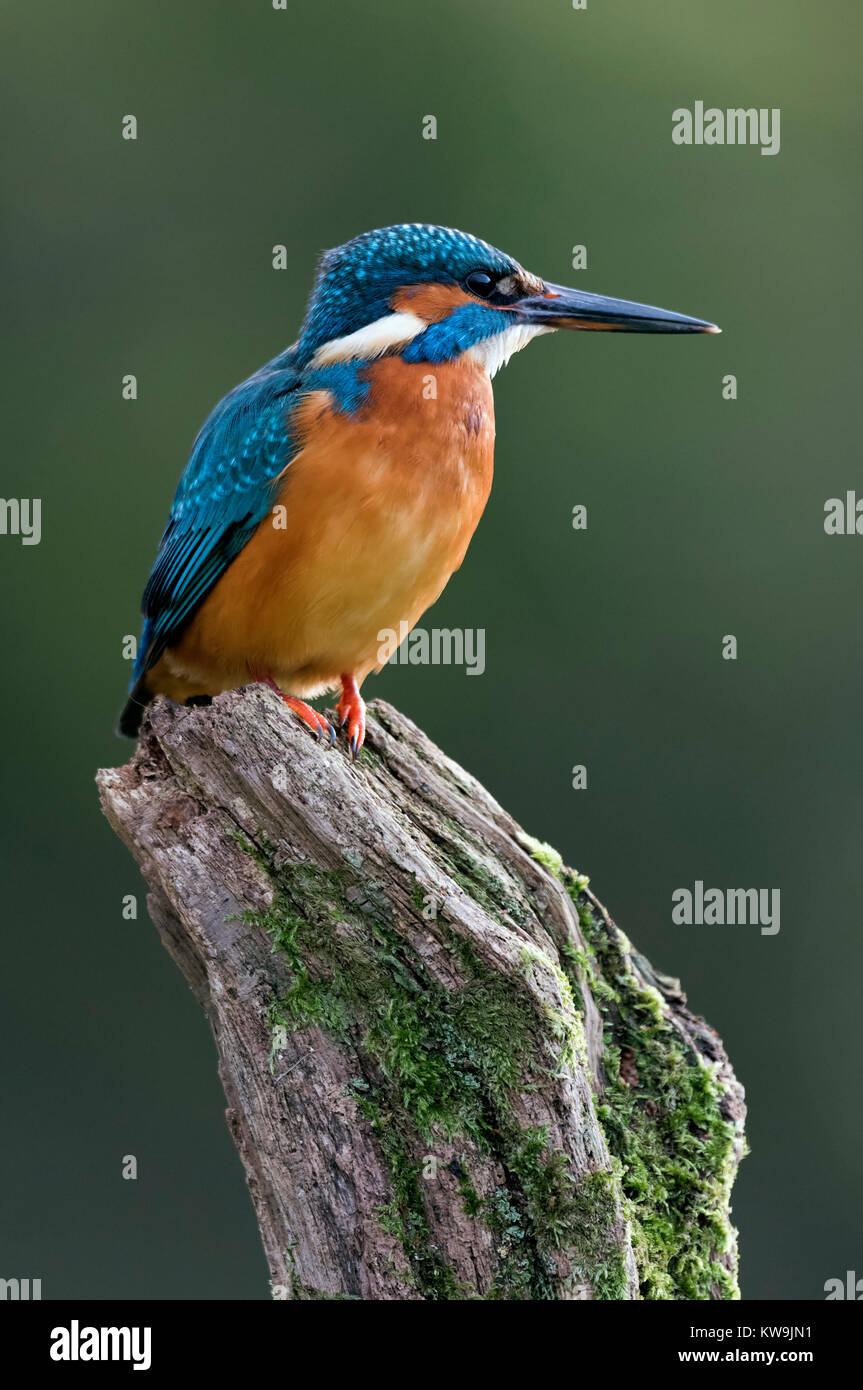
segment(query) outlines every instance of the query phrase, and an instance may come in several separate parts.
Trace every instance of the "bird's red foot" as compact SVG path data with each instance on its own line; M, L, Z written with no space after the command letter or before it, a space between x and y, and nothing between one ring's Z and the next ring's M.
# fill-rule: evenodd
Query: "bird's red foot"
M364 744L366 732L366 707L353 676L344 674L341 676L342 694L337 706L340 727L347 726L347 730L352 760L354 760Z
M286 695L272 679L264 677L263 682L278 695L283 701L306 725L316 736L319 741L324 734L328 737L331 746L335 745L336 735L335 730L328 720L312 707L299 698Z
M297 697L282 696L285 703L315 734L318 740L324 735L328 736L331 747L336 743L336 732L328 720L316 710Z

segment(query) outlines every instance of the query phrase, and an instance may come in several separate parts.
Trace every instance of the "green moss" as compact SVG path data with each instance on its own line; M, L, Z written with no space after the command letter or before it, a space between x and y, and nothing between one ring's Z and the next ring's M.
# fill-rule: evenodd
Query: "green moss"
M486 1298L547 1299L558 1297L555 1252L581 1252L569 1282L589 1284L596 1298L625 1298L628 1282L617 1215L622 1194L630 1225L642 1297L666 1299L737 1297L736 1282L718 1259L734 1245L727 1213L736 1129L722 1117L720 1083L666 1019L661 994L634 974L626 938L594 911L584 876L568 872L550 847L529 841L536 858L560 877L577 908L586 947L561 946L560 1005L541 1013L526 980L486 970L463 941L448 931L447 943L466 977L460 989L443 989L394 928L391 907L382 886L363 877L356 857L329 873L304 863L275 870L271 847L248 847L272 878L276 897L269 911L248 917L268 932L290 969L290 981L270 1002L269 1021L272 1029L321 1027L355 1049L365 1071L350 1087L359 1109L374 1131L391 1178L391 1198L377 1213L382 1226L401 1243L410 1280L426 1299L457 1299L476 1295L458 1283L432 1238L422 1176L422 1156L437 1139L467 1140L496 1162L505 1179L491 1194L481 1197L466 1172L458 1179L463 1210L493 1231L499 1266ZM514 1121L511 1098L586 1060L583 1026L584 990L590 990L604 1027L604 1085L597 1111L614 1164L574 1185L564 1155L552 1150L544 1129L523 1129ZM444 865L487 910L512 917L524 907L472 855L453 855L449 843L441 852ZM526 946L522 958L523 974L557 968L543 953ZM548 1067L536 1063L538 1037L547 1039ZM421 913L426 895L417 880L412 889L413 906Z
M591 1173L576 1186L569 1172L565 1154L549 1149L547 1130L542 1125L512 1135L509 1162L523 1200L515 1203L509 1190L497 1188L483 1204L486 1222L496 1235L501 1265L490 1297L557 1299L553 1281L556 1269L550 1254L562 1248L578 1248L582 1262L571 1270L567 1283L588 1283L596 1299L620 1299L626 1297L627 1281L618 1225L619 1194L614 1175L606 1170Z
M394 1112L387 1093L367 1085L359 1092L355 1086L353 1092L359 1111L369 1123L376 1135L391 1175L392 1199L378 1208L377 1215L382 1229L400 1241L407 1261L407 1282L419 1288L426 1299L454 1301L464 1297L464 1292L431 1237L421 1186L422 1162L411 1158L407 1145L411 1136L405 1130L404 1116Z
M275 868L270 857L268 867L276 894L270 909L246 918L268 932L290 970L290 980L271 999L268 1022L273 1030L317 1026L350 1044L363 1062L363 1073L349 1086L358 1109L374 1131L391 1179L391 1197L377 1212L381 1226L401 1243L411 1280L426 1299L458 1299L477 1295L459 1284L433 1239L424 1192L422 1157L437 1140L466 1139L497 1163L505 1179L493 1198L480 1198L466 1174L458 1182L465 1214L485 1223L495 1234L499 1269L487 1297L554 1299L554 1251L577 1242L587 1264L595 1264L598 1283L605 1281L612 1232L596 1238L584 1228L584 1210L573 1191L564 1155L551 1151L546 1130L520 1128L512 1113L511 1094L543 1083L584 1053L583 1029L566 976L558 976L563 1007L543 1018L526 979L489 970L455 934L447 932L447 943L466 976L460 988L446 989L430 977L424 964L392 926L391 908L379 886L361 877L354 865L327 872L306 864ZM536 1064L537 1037L547 1038L548 1068ZM539 964L536 952L524 960L526 972ZM533 1059L536 1075L525 1074L527 1058Z
M589 976L590 967L588 953L579 951L569 942L564 942L559 948L560 955L566 966L564 973L569 983L574 1006L581 1014L583 1019L585 1005L581 981L584 976Z
M631 971L619 977L616 1002L598 1001L606 1032L605 1066L606 1086L601 1117L610 1151L620 1160L643 1298L707 1299L716 1285L725 1297L737 1297L736 1282L717 1258L733 1249L734 1241L728 1214L734 1161L735 1126L721 1116L722 1089L714 1067L705 1064L664 1019L658 992L638 982Z
M497 1188L484 1200L481 1210L485 1223L494 1234L498 1266L497 1274L487 1292L487 1300L512 1300L521 1301L552 1298L551 1285L551 1266L538 1257L522 1207L514 1202L509 1188Z
M641 1296L648 1299L708 1299L718 1290L722 1298L739 1298L736 1279L717 1258L734 1250L734 1233L729 1221L729 1198L735 1167L736 1126L721 1115L722 1090L715 1067L705 1064L667 1020L660 993L633 973L626 936L607 924L584 891L584 877L558 866L547 846L538 846L533 855L559 875L576 905L587 948L582 951L564 943L560 953L575 994L582 979L590 989L604 1024L604 1090L597 1111L610 1152L617 1161L638 1270ZM608 1288L625 1287L625 1272L608 1265Z
M528 903L514 894L511 886L484 862L484 851L481 845L473 843L465 836L465 828L443 816L441 823L452 833L445 838L438 836L436 841L439 861L449 876L495 919L506 917L522 927L529 920L530 911Z
M411 875L411 895L413 903L420 915L424 914L428 900L431 896L425 888L421 884L416 874Z
M318 1289L310 1285L301 1283L298 1279L294 1278L291 1283L291 1292L293 1301L363 1301L359 1295L340 1293L332 1293Z
M557 1067L554 1074L558 1076L577 1066L585 1068L589 1067L583 1021L583 1001L577 980L571 978L553 961L544 953L533 947L522 948L521 961L524 969L529 975L536 963L545 972L550 972L555 978L561 998L561 1007L547 1006L545 1011L550 1033L560 1044ZM575 998L577 992L580 1008L576 1007Z
M575 1224L581 1228L583 1246L592 1253L591 1267L574 1272L588 1278L593 1286L595 1298L599 1300L621 1300L627 1297L628 1279L626 1264L616 1234L620 1197L619 1168L610 1173L605 1170L597 1171L583 1180L573 1198Z
M459 1179L459 1189L462 1199L463 1212L470 1217L477 1216L481 1210L481 1201L472 1183L466 1170L463 1170Z
M531 857L545 866L557 877L561 878L565 872L578 887L579 891L588 886L590 881L587 876L565 868L562 857L554 847L531 836L522 831L518 836L519 843L530 853Z
M379 1002L364 1038L364 1048L372 1055L397 1092L401 1104L408 1110L421 1137L430 1143L436 1131L447 1138L464 1137L488 1144L496 1113L508 1103L508 1092L521 1080L520 1057L528 1045L530 1019L524 1003L492 977L471 981L462 991L447 992L434 985L416 996L397 992Z
M532 858L541 863L557 876L561 874L564 868L563 860L559 852L550 845L535 838L523 832L518 838L521 844L530 854Z
M257 832L257 841L253 842L242 830L236 829L228 832L230 837L239 845L242 850L255 860L265 872L269 872L272 864L275 851L275 847L259 826Z
M331 1293L302 1282L297 1275L295 1259L293 1248L288 1248L285 1252L286 1261L288 1266L291 1297L292 1301L361 1301L359 1295L340 1293Z

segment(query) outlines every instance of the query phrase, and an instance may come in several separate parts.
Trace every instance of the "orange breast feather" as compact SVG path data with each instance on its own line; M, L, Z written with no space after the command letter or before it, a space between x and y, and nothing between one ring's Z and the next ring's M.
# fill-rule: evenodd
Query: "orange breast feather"
M343 672L354 672L358 681L380 664L380 631L414 625L460 564L486 503L492 481L494 428L492 389L486 372L476 363L408 364L397 358L385 358L369 367L370 397L363 410L352 418L336 413L326 392L311 393L292 416L302 447L285 472L276 512L267 518L215 586L178 642L153 671L153 687L181 698L190 693L215 693L268 674L289 694L310 697L333 687Z

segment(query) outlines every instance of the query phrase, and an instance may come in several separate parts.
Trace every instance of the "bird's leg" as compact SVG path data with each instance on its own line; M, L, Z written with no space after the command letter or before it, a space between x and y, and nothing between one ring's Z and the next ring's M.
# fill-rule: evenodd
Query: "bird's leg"
M305 702L298 698L286 695L270 676L257 676L256 678L277 694L283 701L307 726L316 736L318 740L326 733L329 737L331 747L335 744L336 734L332 726L326 718Z
M347 729L352 759L354 759L364 744L366 729L366 708L353 675L348 673L341 675L342 694L337 706L337 711L341 727L347 725Z

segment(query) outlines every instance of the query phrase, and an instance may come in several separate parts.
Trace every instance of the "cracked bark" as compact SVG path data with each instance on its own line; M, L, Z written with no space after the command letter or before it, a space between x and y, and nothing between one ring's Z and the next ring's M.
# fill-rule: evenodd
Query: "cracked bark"
M156 700L130 763L97 774L103 809L149 881L149 914L212 1024L233 1138L242 1157L276 1297L363 1299L729 1297L734 1291L735 1237L727 1216L730 1186L742 1149L743 1098L717 1034L688 1010L679 986L636 954L583 882L538 848L478 782L435 747L417 727L382 701L370 705L367 750L353 767L343 749L318 746L263 686L253 686L192 709ZM680 1075L707 1096L705 1115L679 1124ZM672 1234L659 1244L660 1215ZM648 1173L647 1196L635 1180Z

